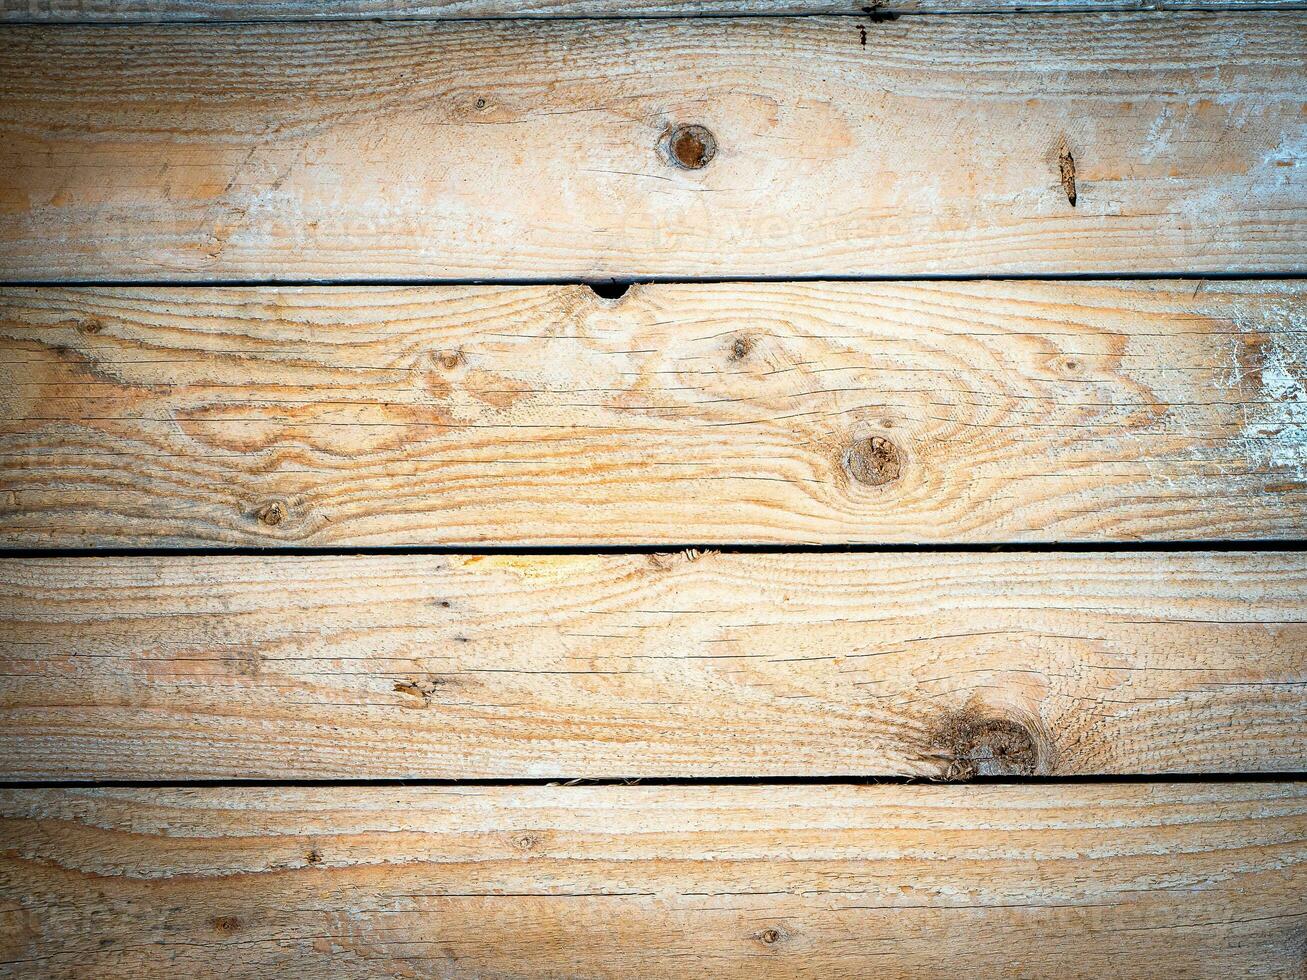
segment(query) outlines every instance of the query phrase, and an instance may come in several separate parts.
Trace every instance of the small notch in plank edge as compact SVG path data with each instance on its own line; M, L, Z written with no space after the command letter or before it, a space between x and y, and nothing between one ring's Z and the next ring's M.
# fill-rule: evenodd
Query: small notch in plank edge
M618 300L625 296L633 284L633 280L624 280L612 279L587 282L586 285L595 295L605 300Z

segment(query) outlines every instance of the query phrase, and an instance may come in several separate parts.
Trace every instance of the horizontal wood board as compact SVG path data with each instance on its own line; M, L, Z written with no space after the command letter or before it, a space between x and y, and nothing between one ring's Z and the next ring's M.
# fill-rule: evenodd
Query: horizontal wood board
M842 555L689 554L596 556L150 557L5 560L0 572L0 779L151 779L562 778L899 775L941 778L1307 771L1307 556L1287 553Z
M1301 782L1222 785L1044 786L584 787L5 791L1 794L0 955L8 972L47 977L630 977L993 977L1300 977L1307 906L1307 791Z
M585 286L372 288L295 287L244 289L10 288L0 294L0 543L12 547L259 545L297 546L822 543L1300 539L1307 528L1307 290L1305 282L799 283L636 285L622 299L602 299Z
M1307 12L1260 13L1116 13L909 18L872 24L848 17L617 20L340 23L5 28L0 63L0 279L11 281L497 278L1229 272L1280 273L1306 269ZM715 137L717 154L703 169L681 169L668 147L679 125L705 125Z

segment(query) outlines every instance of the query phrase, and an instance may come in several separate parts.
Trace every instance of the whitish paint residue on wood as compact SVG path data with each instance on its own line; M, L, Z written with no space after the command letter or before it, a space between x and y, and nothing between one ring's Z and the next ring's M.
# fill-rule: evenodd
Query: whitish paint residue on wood
M1236 455L1252 467L1280 473L1296 481L1307 480L1307 318L1291 305L1278 303L1263 304L1254 311L1236 301L1231 318L1239 332L1231 338L1231 363L1223 383L1228 388L1252 387L1258 397L1242 400L1239 404L1242 420ZM1250 357L1249 346L1256 348Z

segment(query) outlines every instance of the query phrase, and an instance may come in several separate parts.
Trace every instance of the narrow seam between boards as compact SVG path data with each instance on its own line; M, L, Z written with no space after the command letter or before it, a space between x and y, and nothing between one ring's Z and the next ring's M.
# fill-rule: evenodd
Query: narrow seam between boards
M0 791L17 790L96 789L357 788L555 787L560 788L608 786L635 787L843 786L880 785L939 786L1055 786L1060 785L1294 783L1307 782L1307 772L1294 770L1257 772L1202 772L1005 776L978 776L968 779L949 780L914 776L842 774L806 776L662 777L611 777L593 778L560 776L524 778L365 778L263 779L259 778L209 779L0 780Z
M230 19L197 18L103 19L45 19L31 17L0 19L0 28L14 27L67 28L213 27L217 28L288 24L464 24L528 22L536 23L613 22L651 22L717 20L790 20L820 18L842 18L865 21L870 16L892 20L906 18L1077 15L1109 13L1145 14L1270 13L1307 10L1307 3L1265 3L1239 4L1156 3L1139 5L1106 3L1077 6L990 6L960 10L905 8L891 4L868 6L858 10L821 10L754 12L749 10L672 13L547 14L524 12L501 15L465 16L415 15L410 16L350 15L320 17L302 16Z
M1185 541L941 543L801 544L671 542L654 544L502 545L405 545L358 547L302 546L233 546L12 548L0 547L0 561L22 559L186 557L297 557L301 556L358 557L400 555L429 556L503 556L665 555L669 553L854 555L861 554L1041 554L1184 553L1205 552L1252 553L1271 552L1294 553L1307 552L1307 539L1267 539L1242 541L1203 540Z
M1294 281L1307 279L1307 270L1274 271L1183 271L1040 273L893 274L822 274L721 276L494 277L376 277L352 278L324 277L173 279L0 279L0 289L69 288L181 288L360 287L553 287L582 286L606 289L616 286L705 285L815 283L914 283L1061 282L1205 281L1240 282Z

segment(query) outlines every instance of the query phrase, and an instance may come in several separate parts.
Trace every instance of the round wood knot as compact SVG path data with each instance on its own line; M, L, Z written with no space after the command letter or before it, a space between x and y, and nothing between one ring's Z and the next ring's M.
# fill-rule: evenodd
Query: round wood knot
M434 352L432 356L435 362L442 368L446 370L453 370L463 364L466 359L464 353L460 348L456 350L442 350Z
M932 749L931 756L943 761L942 778L966 780L981 776L1028 776L1049 771L1052 752L1047 739L1031 725L1006 717L997 717L970 705L964 709L947 713L938 722L931 735Z
M705 167L717 154L717 142L713 134L706 128L700 125L679 125L672 130L668 138L668 148L671 159L680 167L693 170Z
M758 938L764 945L774 945L781 941L783 937L779 930L772 928L768 928L758 934Z
M225 934L231 934L240 930L242 926L241 920L237 916L226 915L215 917L212 921L213 928L218 932Z
M746 334L742 334L733 338L730 347L730 359L733 361L741 361L747 358L752 353L756 346L756 341L754 337Z
M856 441L844 454L844 466L849 475L859 482L871 486L881 486L896 480L900 475L902 463L901 455L894 443L883 437L878 436Z
M287 509L284 503L278 500L273 500L262 504L255 512L256 519L262 524L268 527L274 527L280 524L287 517Z
M95 317L87 317L77 321L76 326L77 331L84 335L93 336L102 332L104 328L103 322Z
M526 852L531 851L538 847L539 843L539 838L532 834L526 833L522 833L513 837L512 841L515 848L521 851Z

